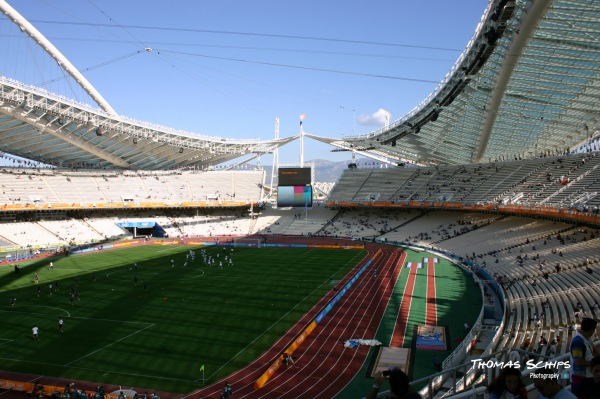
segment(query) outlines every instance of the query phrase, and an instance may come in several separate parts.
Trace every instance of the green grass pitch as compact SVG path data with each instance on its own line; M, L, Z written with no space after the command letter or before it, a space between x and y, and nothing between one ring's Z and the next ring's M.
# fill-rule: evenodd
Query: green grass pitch
M138 247L77 255L54 259L54 270L48 270L49 259L27 261L18 275L10 264L0 267L0 361L4 370L184 393L202 386L200 367L204 364L206 384L222 378L247 364L263 352L331 289L331 283L344 277L367 253L361 250L293 248L234 248L234 265L224 265L223 269L203 265L199 247L146 245ZM181 267L190 248L196 249L196 260L186 268ZM204 247L209 255L229 254L230 248ZM78 281L79 299L70 304L67 296ZM39 341L33 341L31 331L33 325L39 326ZM37 296L33 275L38 272L41 295ZM49 295L49 283L59 284L59 291ZM58 330L58 320L61 316L65 323L62 335ZM11 297L17 298L15 307L8 306Z

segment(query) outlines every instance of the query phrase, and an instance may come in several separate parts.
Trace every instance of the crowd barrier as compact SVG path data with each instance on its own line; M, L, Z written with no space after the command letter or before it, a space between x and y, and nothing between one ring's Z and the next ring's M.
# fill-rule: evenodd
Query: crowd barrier
M346 208L367 207L371 208L375 207L388 208L425 209L473 211L479 212L484 211L511 214L517 214L523 216L543 216L593 224L600 225L600 215L571 209L552 207L521 205L503 205L491 204L469 205L460 203L440 202L415 202L371 201L363 203L335 202L327 202L325 206L332 207L341 207Z
M257 206L258 202L242 201L186 201L182 202L118 202L96 203L37 203L15 204L4 204L0 205L0 212L17 211L62 210L87 210L104 209L108 210L113 209L145 209L178 208L212 208L217 207L221 208Z

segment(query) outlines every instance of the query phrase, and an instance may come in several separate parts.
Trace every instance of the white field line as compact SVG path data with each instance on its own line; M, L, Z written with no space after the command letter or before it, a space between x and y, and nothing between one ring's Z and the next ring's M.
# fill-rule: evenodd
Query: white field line
M69 368L88 371L122 375L131 376L150 378L168 380L187 382L195 382L192 380L174 378L158 376L141 374L137 373L127 373L118 371L98 369L88 368L83 367L69 366ZM17 362L24 363L37 364L56 367L65 367L65 365L43 362L39 362L20 359L4 358L0 356L0 360L4 360Z
M122 338L92 352L79 358L64 365L65 366L69 366L74 363L85 358L90 356L103 350L128 338L141 332L147 329L155 326L155 324L151 324L130 334Z

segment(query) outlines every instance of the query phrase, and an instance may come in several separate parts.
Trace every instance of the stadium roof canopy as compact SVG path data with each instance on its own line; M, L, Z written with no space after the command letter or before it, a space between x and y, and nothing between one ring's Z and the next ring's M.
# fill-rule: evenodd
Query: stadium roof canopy
M432 93L411 111L388 127L363 135L338 139L306 134L311 138L333 145L337 150L350 151L393 162L413 162L421 164L463 164L561 153L585 140L600 128L600 0L491 0L471 40L453 67ZM118 116L97 92L86 90L102 108L95 108L10 79L0 77L0 151L55 165L103 168L148 169L203 168L232 160L245 155L269 153L299 136L276 140L241 140L197 135ZM84 80L57 51L52 56L85 88ZM3 10L19 27L31 34L35 29L16 12L12 13ZM37 40L46 49L54 47L41 36Z
M108 168L155 170L185 168L190 167L205 168L248 155L252 157L272 152L278 147L296 139L297 135L279 140L233 139L206 136L184 132L116 115L46 92L38 88L0 77L0 150L29 159L63 167Z
M387 127L364 135L335 139L310 135L314 139L328 143L340 149L400 162L408 161L423 164L462 164L518 158L528 158L560 153L579 144L600 129L600 1L594 0L497 0L490 2L471 41L447 76L426 99L411 111ZM453 21L448 21L449 30Z

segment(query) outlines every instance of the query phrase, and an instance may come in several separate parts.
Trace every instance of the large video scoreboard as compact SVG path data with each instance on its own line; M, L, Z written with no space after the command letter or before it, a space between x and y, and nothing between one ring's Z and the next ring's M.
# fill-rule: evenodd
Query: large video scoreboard
M278 172L277 207L312 207L312 188L311 184L312 176L312 171L310 167L307 168L279 168Z
M307 168L279 168L278 173L278 185L281 186L311 185L311 168L309 167Z

